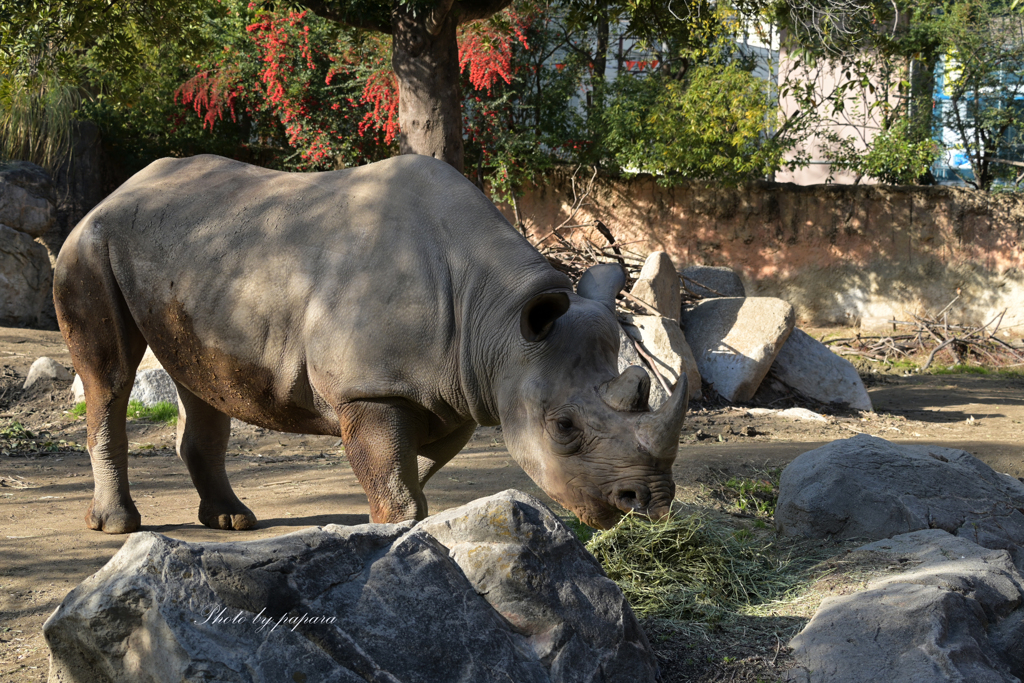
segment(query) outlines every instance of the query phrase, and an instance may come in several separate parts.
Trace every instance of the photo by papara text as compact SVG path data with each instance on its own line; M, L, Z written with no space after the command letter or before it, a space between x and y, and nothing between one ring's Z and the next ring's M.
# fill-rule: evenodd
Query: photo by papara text
M268 632L272 632L280 626L290 627L291 632L304 624L315 625L335 624L337 618L333 616L322 616L305 613L299 615L286 613L276 618L265 614L266 608L254 615L250 612L238 609L236 614L231 613L227 607L220 608L214 607L200 620L194 620L198 624L238 624L251 623L256 627L256 631L260 632L270 627Z

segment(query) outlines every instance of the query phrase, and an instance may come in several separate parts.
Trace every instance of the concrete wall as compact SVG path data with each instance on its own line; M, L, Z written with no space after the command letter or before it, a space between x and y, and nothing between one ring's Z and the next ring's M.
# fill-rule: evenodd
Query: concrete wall
M1022 247L1024 199L943 187L899 187L832 185L801 186L768 182L731 189L696 182L672 188L660 188L652 179L640 177L631 181L599 181L574 224L599 218L621 242L640 241L627 247L643 253L656 249L666 249L678 267L690 264L730 266L740 273L749 295L778 296L794 304L802 325L859 325L867 329L882 327L887 319L910 320L913 315L935 315L960 293L950 312L949 322L983 323L1005 310L1003 327L1024 335L1024 251ZM543 236L566 218L573 198L568 174L555 173L527 191L518 206L529 231ZM595 231L589 236L596 244L606 243Z

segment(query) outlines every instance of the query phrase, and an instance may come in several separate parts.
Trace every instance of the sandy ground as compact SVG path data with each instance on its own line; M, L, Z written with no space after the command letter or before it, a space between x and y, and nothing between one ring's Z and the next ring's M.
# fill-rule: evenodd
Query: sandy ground
M72 417L68 386L20 392L30 362L44 354L70 366L70 358L58 333L0 327L0 435L16 421L34 433L32 440L0 439L0 681L43 681L47 674L47 652L40 626L69 590L98 569L119 549L125 538L87 530L82 519L93 489L83 420ZM744 408L694 405L681 437L680 453L674 470L681 497L724 473L741 476L784 465L806 450L863 432L901 443L926 443L965 449L1000 471L1024 478L1024 380L970 375L867 375L865 381L876 410L874 414L829 415L827 422L798 421L776 416L750 416ZM143 421L129 421L130 481L146 529L189 541L219 541L263 538L326 523L356 524L368 521L366 500L335 437L284 434L237 423L229 446L228 471L235 490L260 519L259 528L246 532L213 531L197 524L198 499L183 465L173 452L174 427ZM461 455L433 478L425 493L434 512L509 488L519 488L550 502L512 460L505 449L499 428L481 428Z

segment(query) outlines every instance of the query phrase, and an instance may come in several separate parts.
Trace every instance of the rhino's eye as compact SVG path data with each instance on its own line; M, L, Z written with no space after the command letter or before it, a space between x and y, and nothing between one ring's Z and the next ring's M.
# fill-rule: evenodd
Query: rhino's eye
M575 452L579 448L582 431L578 426L572 415L565 412L561 412L549 418L548 429L552 439L556 443L556 451L567 453Z

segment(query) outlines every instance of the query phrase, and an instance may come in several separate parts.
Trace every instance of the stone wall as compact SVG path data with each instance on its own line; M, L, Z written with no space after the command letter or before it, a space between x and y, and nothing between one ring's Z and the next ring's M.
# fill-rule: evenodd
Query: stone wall
M936 314L959 295L949 314L949 322L984 323L1006 310L1002 326L1024 334L1024 251L1021 244L1024 198L943 187L894 187L834 185L803 186L764 182L732 189L695 182L671 188L659 187L652 179L643 177L628 181L600 180L573 224L599 218L629 248L644 253L660 248L670 253L678 268L690 264L730 266L742 276L749 296L778 296L794 304L801 325L855 325L877 329L888 319L909 320L912 315ZM569 175L555 172L540 185L528 188L518 207L529 232L543 236L567 217L573 196ZM590 237L596 244L607 242L596 232ZM502 208L511 221L512 209Z

